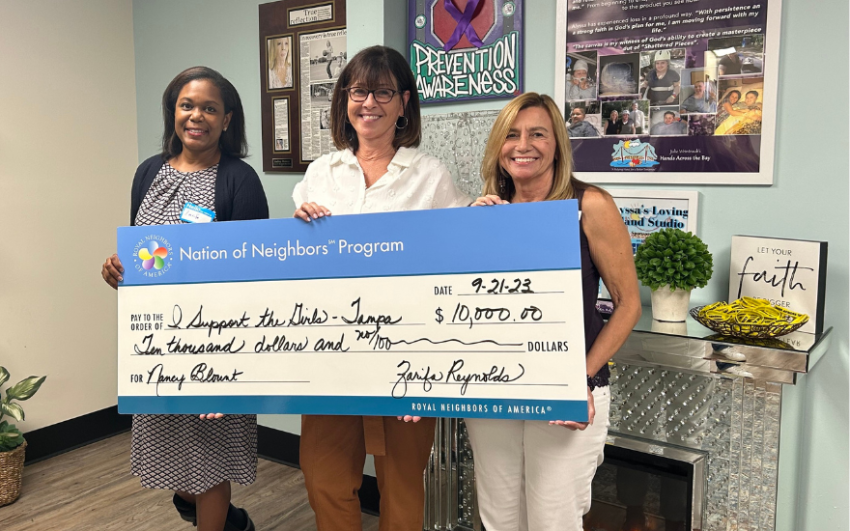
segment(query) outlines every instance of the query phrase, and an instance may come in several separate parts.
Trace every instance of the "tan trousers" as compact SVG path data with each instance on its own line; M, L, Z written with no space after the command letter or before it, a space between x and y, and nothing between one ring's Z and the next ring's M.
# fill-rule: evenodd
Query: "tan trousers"
M378 486L381 494L379 531L422 531L424 516L424 483L423 476L433 444L436 418L423 418L417 423L406 423L392 417L328 416L303 415L300 445L300 463L304 476L310 504L316 515L317 531L361 531L361 513L358 491L361 486L366 453L374 454Z

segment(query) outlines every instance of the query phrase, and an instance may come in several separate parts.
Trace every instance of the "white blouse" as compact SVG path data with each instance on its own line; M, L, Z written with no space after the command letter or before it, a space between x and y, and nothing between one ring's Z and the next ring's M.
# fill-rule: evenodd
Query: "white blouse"
M303 180L296 185L292 195L296 208L306 202L314 202L329 209L333 215L431 209L467 206L472 202L467 196L457 189L446 166L436 158L422 153L416 149L400 147L390 163L387 172L370 187L366 188L364 175L356 157L350 149L325 155L310 164Z

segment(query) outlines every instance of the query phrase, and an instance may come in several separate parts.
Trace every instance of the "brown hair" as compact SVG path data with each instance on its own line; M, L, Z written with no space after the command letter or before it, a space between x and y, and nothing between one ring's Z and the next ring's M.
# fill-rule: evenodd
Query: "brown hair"
M405 126L397 130L392 144L395 149L402 147L415 147L419 145L421 134L420 108L418 94L412 72L405 58L396 50L383 46L372 46L357 53L348 63L342 71L335 85L331 108L331 132L334 145L341 150L349 148L356 153L359 146L358 136L347 118L348 98L347 88L353 83L360 83L369 88L373 88L382 83L395 82L397 91L402 99L405 92L409 92L409 99L404 109Z
M483 195L497 195L502 199L511 201L516 190L511 176L499 164L500 153L508 134L520 111L533 107L539 107L547 111L552 121L556 143L553 183L546 200L572 199L576 197L576 189L586 188L586 184L572 177L572 151L565 123L556 103L549 96L531 92L527 92L515 98L502 109L491 130L487 143L481 169L481 175L484 182Z

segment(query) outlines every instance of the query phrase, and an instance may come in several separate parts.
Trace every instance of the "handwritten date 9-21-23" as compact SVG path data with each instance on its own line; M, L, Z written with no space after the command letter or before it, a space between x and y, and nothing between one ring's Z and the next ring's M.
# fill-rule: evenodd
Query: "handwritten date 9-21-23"
M519 293L530 294L535 292L531 288L531 279L527 278L523 279L517 278L510 280L503 278L499 279L495 278L485 282L482 278L477 278L471 283L475 290L475 294L512 294ZM490 285L488 290L485 285Z

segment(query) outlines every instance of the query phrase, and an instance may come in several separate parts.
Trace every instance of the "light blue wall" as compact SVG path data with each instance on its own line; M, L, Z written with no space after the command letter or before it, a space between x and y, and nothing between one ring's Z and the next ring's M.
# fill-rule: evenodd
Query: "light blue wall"
M836 328L832 350L798 386L785 390L781 447L780 488L777 523L778 531L847 530L849 448L848 400L850 360L848 353L848 174L847 167L848 129L837 122L826 135L823 104L841 109L835 116L845 116L846 101L840 97L832 103L818 98L827 88L843 95L847 86L848 40L847 34L848 4L846 0L785 0L783 9L776 167L775 183L772 187L688 186L701 192L700 232L715 255L715 281L694 295L694 303L726 298L730 237L740 233L830 241L830 260L827 303L827 322ZM134 0L139 153L142 158L156 152L161 128L159 103L163 89L175 74L187 67L202 63L221 71L239 89L247 115L248 139L254 154L248 160L262 177L274 217L290 216L294 208L289 195L300 174L263 174L260 159L260 87L257 0ZM555 0L526 0L526 90L551 93L554 87L555 43ZM402 42L406 24L400 0L348 0L349 51L354 51L373 44ZM427 106L424 113L438 113L501 108L504 102ZM261 423L296 433L300 432L297 416L263 417Z
M796 74L803 65L820 74L823 87L846 87L848 56L848 2L844 0L820 1L816 10L803 0L788 0L783 7L782 46L780 64L776 183L770 194L735 196L729 189L719 200L728 202L735 210L749 208L764 217L762 223L745 226L748 232L800 238L822 239L830 243L826 314L828 323L836 329L832 349L803 381L803 385L785 389L781 447L779 520L780 530L847 530L850 526L847 519L850 494L848 487L848 375L850 371L848 360L848 179L847 163L848 129L826 132L816 113L799 103L811 98L811 87L806 79ZM818 34L825 53L811 54L811 34ZM718 227L711 222L711 232L733 229L727 223ZM719 203L714 212L724 207Z

